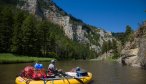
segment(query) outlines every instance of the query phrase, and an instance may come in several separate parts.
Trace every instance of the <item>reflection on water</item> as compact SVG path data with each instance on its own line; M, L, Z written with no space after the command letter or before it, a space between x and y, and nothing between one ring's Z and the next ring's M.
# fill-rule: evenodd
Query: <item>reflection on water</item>
M146 80L145 82L146 76L146 70L143 70L139 68L136 68L127 66L123 66L115 62L96 61L95 61L61 61L57 62L57 68L59 69L63 69L63 71L68 71L75 67L79 66L79 67L83 68L88 71L92 72L93 76L93 80L91 84L146 84ZM24 63L22 64L1 64L0 67L0 84L15 84L15 78L18 73L19 75L19 73L25 66L29 65L33 65L33 63ZM43 63L46 69L47 69L49 62L44 62L46 63Z

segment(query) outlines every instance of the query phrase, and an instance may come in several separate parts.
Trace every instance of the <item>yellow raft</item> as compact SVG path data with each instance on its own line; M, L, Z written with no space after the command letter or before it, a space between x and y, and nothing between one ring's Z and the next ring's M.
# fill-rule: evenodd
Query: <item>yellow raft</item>
M15 84L88 84L92 79L92 73L88 72L88 76L78 77L80 78L72 77L70 78L62 77L59 79L55 79L51 78L53 79L50 78L48 81L48 79L40 80L35 80L24 78L19 76L17 77L15 82L17 83Z

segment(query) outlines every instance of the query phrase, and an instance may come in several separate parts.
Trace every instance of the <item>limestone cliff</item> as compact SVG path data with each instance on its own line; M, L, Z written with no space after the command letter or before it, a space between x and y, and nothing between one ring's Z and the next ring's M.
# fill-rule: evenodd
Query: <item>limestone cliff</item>
M146 46L145 48L146 44L146 22L144 25L140 26L140 27L131 37L130 41L126 43L126 44L121 53L122 57L120 58L120 62L127 65L134 66L142 67L146 68Z
M50 21L55 24L57 24L64 30L65 34L68 38L72 40L77 41L84 44L88 44L90 49L92 49L98 53L101 51L101 47L104 41L112 40L113 38L111 33L109 32L107 32L102 29L97 28L86 24L80 20L77 19L72 16L71 16L65 12L60 8L51 0L19 0L18 5L17 5L20 9L28 11L32 14L33 14L37 17L41 18L42 19L46 19Z

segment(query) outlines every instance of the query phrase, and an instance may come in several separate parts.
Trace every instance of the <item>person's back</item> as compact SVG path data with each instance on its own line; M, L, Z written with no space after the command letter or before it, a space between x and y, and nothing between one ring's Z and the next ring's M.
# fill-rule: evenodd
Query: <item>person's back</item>
M48 67L49 74L50 73L51 73L55 74L56 72L55 62L57 62L55 60L51 60L51 62Z
M49 63L48 69L53 70L55 70L55 66L52 62L50 65Z

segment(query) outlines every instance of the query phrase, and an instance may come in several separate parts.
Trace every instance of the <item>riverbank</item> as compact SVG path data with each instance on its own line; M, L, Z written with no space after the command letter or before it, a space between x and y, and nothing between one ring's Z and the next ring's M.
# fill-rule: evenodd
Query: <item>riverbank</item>
M22 56L16 55L9 53L3 53L1 54L0 55L0 64L4 64L15 63L22 63L35 62L37 61L42 62L49 61L53 59L54 58L42 58L36 57Z
M89 59L92 61L101 61L101 60L105 61L109 61L114 62L112 61L117 61L119 59L115 59L111 56L107 57L98 57L94 59Z

